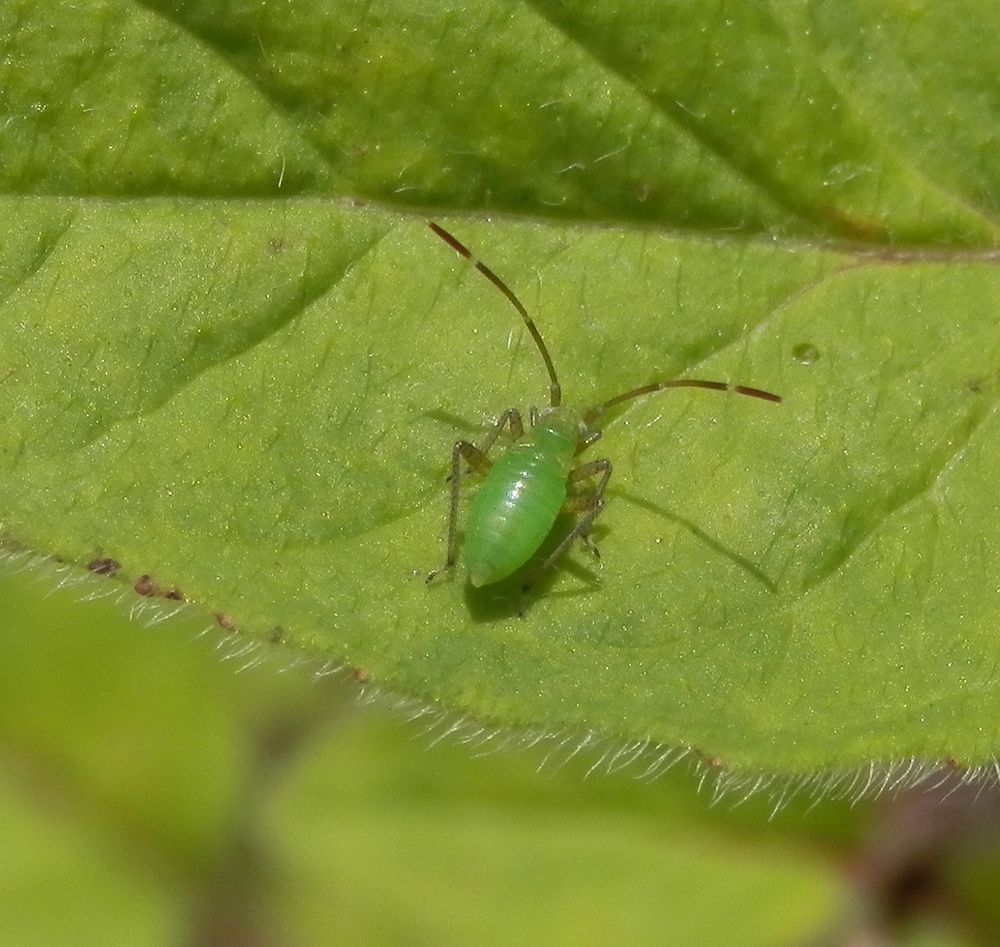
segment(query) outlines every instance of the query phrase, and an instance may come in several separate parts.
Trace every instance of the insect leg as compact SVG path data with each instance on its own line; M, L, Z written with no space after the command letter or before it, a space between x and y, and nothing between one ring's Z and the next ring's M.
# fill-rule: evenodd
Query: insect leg
M508 426L513 440L517 441L523 437L524 431L523 422L519 411L515 408L508 408L500 417L484 440L480 449L483 454L487 454L503 430L504 426Z
M585 435L581 437L574 454L580 454L598 440L602 437L602 431L598 430L589 430Z
M593 493L571 497L564 503L563 510L567 512L582 512L584 515L574 531L586 547L599 559L600 553L589 537L589 528L595 518L603 508L605 491L611 476L612 467L610 461L603 458L584 464L570 472L566 481L570 483L601 475L601 479ZM596 432L595 440L600 436L600 432Z
M605 501L604 496L612 471L612 463L606 459L598 459L584 464L570 472L566 482L571 483L600 475L601 478L593 493L571 497L563 503L562 512L581 512L580 517L572 529L540 566L536 575L545 571L556 563L567 550L575 539L579 539L600 559L598 550L589 539L589 533L594 521L603 509ZM527 584L523 590L529 589Z
M451 471L448 479L451 483L446 561L442 568L432 571L427 577L426 582L430 583L439 575L449 570L454 566L456 559L457 535L457 522L460 493L461 463L464 458L472 470L485 475L492 465L484 451L467 441L459 440L453 445ZM494 441L497 434L493 433Z
M612 466L610 461L606 459L598 459L581 465L570 472L567 477L567 483L572 483L601 474L601 479L592 495L579 498L570 498L567 503L577 499L592 499L596 497L603 497L612 472Z
M460 494L461 463L463 458L469 467L469 472L474 472L484 475L490 471L491 463L487 454L505 427L509 427L512 438L516 441L523 437L524 427L520 412L515 408L509 408L500 417L492 427L480 448L465 440L456 441L453 447L451 470L447 479L451 486L450 493L447 553L445 565L429 574L426 581L430 583L440 574L449 570L454 566L457 556L457 525Z
M509 426L512 438L515 442L523 437L524 429L520 413L516 408L510 408L504 412L491 428L481 446L477 449L482 455L486 455L491 450L493 445L502 432L504 426ZM474 464L470 462L470 473L473 469L482 474L488 472L489 466L476 468ZM454 474L449 474L447 481L451 483Z

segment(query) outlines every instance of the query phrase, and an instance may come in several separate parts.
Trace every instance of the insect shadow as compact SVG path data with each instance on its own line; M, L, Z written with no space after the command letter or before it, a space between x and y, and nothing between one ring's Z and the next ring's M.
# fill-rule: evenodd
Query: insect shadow
M471 472L483 477L469 506L462 543L467 576L466 600L472 612L482 615L500 614L523 613L525 595L541 579L551 585L552 569L577 539L599 558L592 536L594 523L604 507L613 464L604 458L578 463L577 456L602 437L598 421L608 410L636 398L670 388L689 388L728 392L778 404L782 397L761 389L728 382L686 378L662 380L636 387L581 412L563 405L561 388L551 355L535 323L511 288L453 235L432 221L429 228L491 282L515 308L534 342L549 376L549 406L530 410L528 429L518 408L506 409L478 446L463 438L452 444L447 552L444 565L427 576L429 584L456 565L459 541L458 517L462 477ZM488 455L505 432L513 443L496 461ZM557 527L568 516L573 518L565 531ZM582 587L592 592L597 578Z
M637 507L648 511L688 531L707 547L745 572L761 584L772 594L777 594L777 583L750 560L712 536L692 521L650 500L629 492L616 490L615 496Z

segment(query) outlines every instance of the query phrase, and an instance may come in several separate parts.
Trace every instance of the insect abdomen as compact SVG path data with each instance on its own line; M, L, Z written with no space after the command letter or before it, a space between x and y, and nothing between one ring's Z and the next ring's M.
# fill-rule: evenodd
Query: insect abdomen
M464 555L470 582L475 586L491 584L510 575L531 558L550 532L567 494L565 469L559 459L525 446L514 449L495 463L472 501L466 526Z

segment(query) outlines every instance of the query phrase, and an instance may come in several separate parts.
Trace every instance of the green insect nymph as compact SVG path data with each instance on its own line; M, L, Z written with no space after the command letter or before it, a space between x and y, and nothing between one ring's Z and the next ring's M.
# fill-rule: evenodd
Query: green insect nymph
M545 541L567 499L567 479L574 467L581 422L567 408L556 408L542 413L525 437L494 463L472 501L467 520L463 553L470 582L475 586L487 585L506 577L527 561Z
M579 538L597 557L598 551L589 538L591 527L605 505L605 494L612 470L611 462L603 458L577 465L576 456L601 437L595 423L606 410L623 402L664 389L687 387L731 392L777 403L782 397L760 389L717 381L678 379L655 382L630 390L580 413L561 405L561 389L551 357L535 324L516 295L491 269L477 259L457 238L432 221L429 228L470 262L512 302L540 352L550 379L550 407L529 412L530 428L526 433L520 412L512 407L502 414L479 447L465 440L456 441L452 451L450 504L447 557L444 566L428 575L428 582L454 566L457 556L457 522L463 461L484 479L469 508L464 539L464 555L470 583L478 587L498 582L516 572L536 554L550 533L560 513L577 513L575 525L540 565L537 572L545 571ZM487 455L506 426L515 444L494 462ZM571 492L571 487L582 482L596 485L581 492Z

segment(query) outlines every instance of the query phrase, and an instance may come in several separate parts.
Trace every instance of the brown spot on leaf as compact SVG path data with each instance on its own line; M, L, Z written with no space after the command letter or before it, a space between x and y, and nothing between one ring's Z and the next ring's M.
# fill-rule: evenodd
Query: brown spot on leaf
M101 558L96 558L89 562L87 567L89 571L97 575L113 575L120 569L120 565L116 560L106 557Z
M148 597L152 597L158 594L157 586L150 575L144 574L137 579L133 587L135 592L141 596Z

